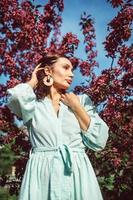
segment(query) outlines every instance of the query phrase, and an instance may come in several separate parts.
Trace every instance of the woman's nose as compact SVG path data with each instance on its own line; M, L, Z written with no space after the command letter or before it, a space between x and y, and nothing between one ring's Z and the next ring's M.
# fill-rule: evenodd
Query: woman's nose
M70 76L73 78L74 76L73 72L72 71Z

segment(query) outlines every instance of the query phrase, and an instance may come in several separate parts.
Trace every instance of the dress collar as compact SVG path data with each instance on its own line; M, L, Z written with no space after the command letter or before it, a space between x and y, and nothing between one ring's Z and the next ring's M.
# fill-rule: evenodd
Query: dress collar
M62 118L63 112L66 108L67 110L67 106L60 100L60 105L58 113L58 117L56 113L56 112L52 103L52 100L48 97L46 96L43 101L47 102L50 108L50 110L55 118L58 120L60 120Z

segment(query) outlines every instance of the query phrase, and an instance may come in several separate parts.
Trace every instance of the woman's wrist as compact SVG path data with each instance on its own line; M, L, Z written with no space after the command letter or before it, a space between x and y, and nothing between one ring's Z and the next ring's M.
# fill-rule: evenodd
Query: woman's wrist
M35 82L35 81L31 79L30 81L26 82L27 83L34 89L36 88L37 82Z

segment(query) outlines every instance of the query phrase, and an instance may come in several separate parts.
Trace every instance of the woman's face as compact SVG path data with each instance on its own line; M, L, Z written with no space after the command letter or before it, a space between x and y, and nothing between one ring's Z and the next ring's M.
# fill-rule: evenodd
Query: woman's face
M70 85L72 81L74 75L72 71L73 71L73 67L71 63L67 58L61 57L59 58L58 58L57 62L53 64L52 72L51 76L52 76L54 83L53 81L53 86L59 89L66 89L71 86Z

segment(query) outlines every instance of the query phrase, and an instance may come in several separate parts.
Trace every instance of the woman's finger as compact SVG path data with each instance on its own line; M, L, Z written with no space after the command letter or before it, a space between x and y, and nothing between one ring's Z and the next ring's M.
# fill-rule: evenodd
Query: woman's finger
M38 68L39 70L39 66L42 64L40 63L34 68L34 70L35 72Z
M40 63L34 68L36 69L42 64Z
M35 70L38 71L42 69L45 69L43 68L39 68Z
M65 97L65 94L61 94L61 97Z
M34 73L38 73L36 72L45 68L37 68L39 69L35 69L34 72Z

